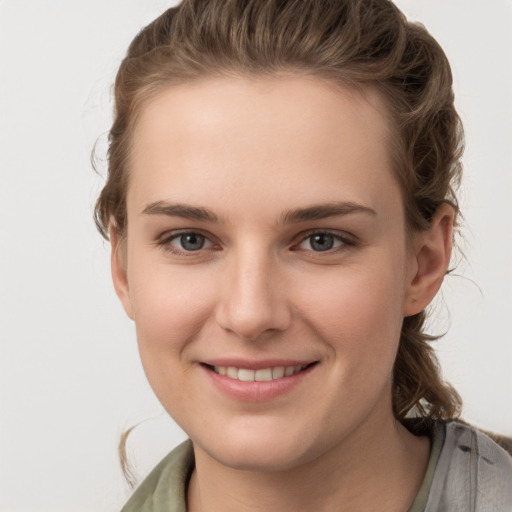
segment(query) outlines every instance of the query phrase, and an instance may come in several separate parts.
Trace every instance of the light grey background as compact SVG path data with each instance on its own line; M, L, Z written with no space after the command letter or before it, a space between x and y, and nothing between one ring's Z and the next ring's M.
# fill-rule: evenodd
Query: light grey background
M141 477L184 436L164 413L151 392L139 364L132 323L126 319L112 289L109 272L109 248L95 231L90 213L103 180L92 172L88 156L97 137L101 155L110 121L110 88L119 62L134 33L172 3L159 0L0 0L0 243L1 349L0 512L110 511L119 509L129 492L121 476L115 454L120 431L149 417L135 432L129 445ZM467 130L466 172L462 204L466 218L464 250L469 263L458 266L459 277L449 277L444 288L444 302L438 302L437 331L449 328L448 334L437 345L446 377L457 386L465 401L464 418L477 424L512 436L512 240L510 227L512 218L512 102L512 4L510 0L432 0L428 2L401 0L396 3L412 18L421 20L444 47L453 65L458 106Z

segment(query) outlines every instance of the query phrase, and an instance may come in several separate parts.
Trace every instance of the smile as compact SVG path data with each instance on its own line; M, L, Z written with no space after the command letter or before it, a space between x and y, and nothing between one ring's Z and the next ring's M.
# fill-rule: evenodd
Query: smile
M280 366L272 368L267 368L255 370L230 366L214 366L210 368L216 373L234 380L238 380L246 382L260 382L276 380L296 375L309 366L310 365L296 365L294 366Z
M217 390L231 399L244 402L262 402L280 397L290 392L312 373L318 365L319 361L308 362L292 361L255 362L227 360L203 362L199 365L205 370L205 374Z

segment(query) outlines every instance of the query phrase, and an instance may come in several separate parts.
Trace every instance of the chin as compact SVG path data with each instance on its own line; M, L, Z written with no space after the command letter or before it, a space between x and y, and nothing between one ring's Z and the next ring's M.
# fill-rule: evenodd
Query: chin
M226 431L220 436L212 437L205 442L201 439L193 440L195 446L205 452L213 459L219 463L230 468L245 471L268 472L288 470L310 461L318 456L315 446L311 445L312 439L304 433L302 434L274 426L271 432L266 429L255 429L251 431L238 429L236 435Z
M227 467L242 471L265 472L273 472L284 471L300 465L305 462L305 457L298 453L297 450L288 450L281 447L276 449L266 443L247 445L241 445L233 443L225 450L212 450L207 453L218 462Z

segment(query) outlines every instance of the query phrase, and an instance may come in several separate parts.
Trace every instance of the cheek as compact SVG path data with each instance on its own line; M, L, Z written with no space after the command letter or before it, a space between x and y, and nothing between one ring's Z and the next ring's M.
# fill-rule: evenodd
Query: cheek
M156 263L135 256L132 261L132 271L129 277L133 310L141 356L148 356L151 351L157 356L165 351L182 352L187 343L198 331L211 314L215 287L210 284L205 274L192 267L178 267L163 263Z
M153 265L140 261L141 265L132 273L131 292L139 353L146 376L154 392L162 404L172 416L180 417L186 413L186 407L194 398L193 387L189 381L189 348L205 324L211 316L214 286L206 286L205 277L190 269L179 269L167 264Z
M316 332L330 347L333 356L347 373L351 368L355 373L363 367L369 370L389 373L392 368L398 345L403 318L404 282L404 275L397 266L385 264L381 266L364 265L357 268L341 268L326 276L325 281L309 287L303 293L304 301L301 307L303 315Z

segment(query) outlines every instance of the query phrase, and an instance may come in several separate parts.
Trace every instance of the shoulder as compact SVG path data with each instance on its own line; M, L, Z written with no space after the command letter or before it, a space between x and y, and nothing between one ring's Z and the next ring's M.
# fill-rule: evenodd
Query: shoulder
M512 456L486 434L472 426L461 422L439 423L435 427L444 439L437 463L429 495L426 512L449 510L463 510L469 512L485 512L511 510L512 506ZM501 438L502 443L507 438Z
M512 438L504 436L494 433L486 431L482 432L487 435L489 437L497 444L506 451L512 456Z
M194 466L193 450L191 441L187 440L172 451L158 464L137 488L124 507L121 512L172 512L186 512L186 491L187 483Z

